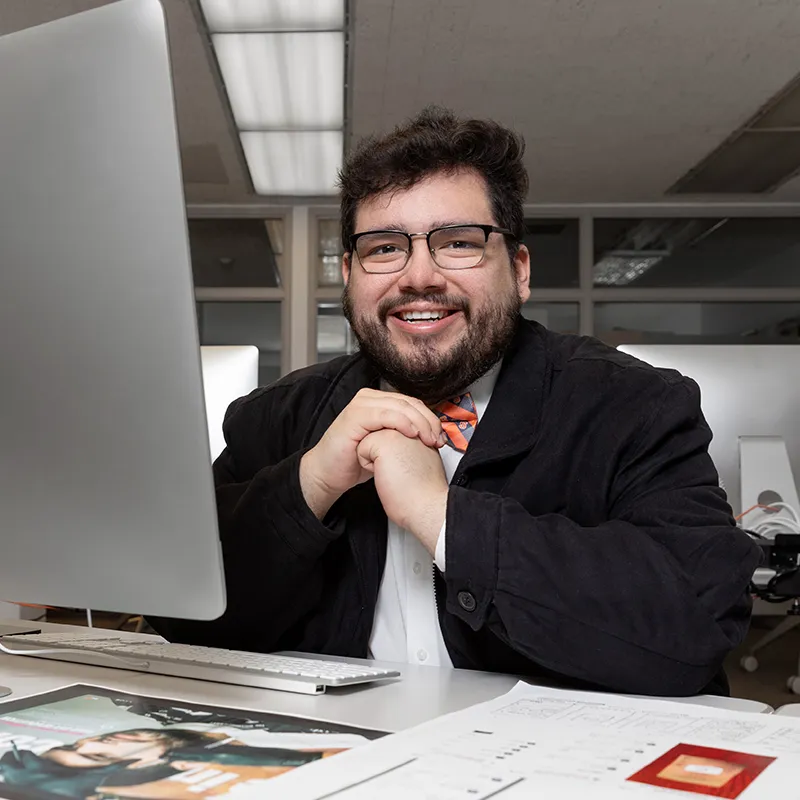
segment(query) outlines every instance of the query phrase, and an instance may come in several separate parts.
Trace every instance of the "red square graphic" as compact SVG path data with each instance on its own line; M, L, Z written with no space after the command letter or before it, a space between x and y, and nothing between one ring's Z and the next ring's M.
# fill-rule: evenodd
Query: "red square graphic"
M628 780L665 788L726 798L737 798L775 758L720 749L683 744L679 744L633 775Z

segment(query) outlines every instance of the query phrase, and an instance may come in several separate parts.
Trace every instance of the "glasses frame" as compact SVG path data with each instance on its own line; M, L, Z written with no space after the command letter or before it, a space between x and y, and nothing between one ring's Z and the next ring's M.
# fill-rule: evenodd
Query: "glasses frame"
M479 266L484 262L486 251L485 247L491 234L498 233L518 241L517 237L508 229L492 225L472 223L461 224L438 227L425 232L408 233L404 231L394 230L373 230L354 233L349 237L350 253L354 255L362 269L369 274L394 274L405 269L411 257L414 239L422 237L426 238L426 247L432 259L438 268L450 271L459 271L473 269ZM437 261L435 252L430 245L431 236L439 232L464 228L473 228L482 230L485 237L483 253L479 261L468 267L457 267L443 266ZM365 235L384 234L402 235L409 241L405 259L398 268L390 270L370 270L365 267L358 254L356 246L359 239Z

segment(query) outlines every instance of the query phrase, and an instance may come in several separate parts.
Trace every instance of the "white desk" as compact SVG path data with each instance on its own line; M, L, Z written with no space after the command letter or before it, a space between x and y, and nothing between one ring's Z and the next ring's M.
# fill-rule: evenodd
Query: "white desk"
M404 678L375 685L341 689L317 696L311 696L82 665L37 658L0 654L0 684L13 689L9 699L42 692L75 683L93 684L139 693L219 705L290 714L381 730L398 731L503 694L516 684L518 678L498 674L406 664L400 665ZM769 712L771 707L749 700L705 696L697 698L678 698L682 702L698 703L740 711ZM43 631L76 632L75 627L40 623ZM142 635L106 631L110 634L142 638ZM395 668L399 665L382 662L368 662ZM13 647L12 638L4 641Z

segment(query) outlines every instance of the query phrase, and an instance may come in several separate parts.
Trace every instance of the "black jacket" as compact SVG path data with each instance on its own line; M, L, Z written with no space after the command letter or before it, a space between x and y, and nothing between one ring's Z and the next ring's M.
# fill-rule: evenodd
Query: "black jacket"
M524 675L574 686L591 686L632 693L674 695L728 691L721 662L746 633L751 609L747 584L759 560L758 549L735 525L707 449L712 435L701 413L697 384L672 371L658 370L591 339L555 334L533 323L522 322L504 361L489 405L452 480L447 509L446 575L436 572L437 607L444 639L454 666ZM362 387L378 387L379 375L358 353L296 372L233 403L223 424L227 445L214 467L228 594L226 614L212 622L155 619L152 624L170 640L256 651L295 650L365 658L386 554L386 518L371 480L345 493L320 523L305 504L299 482L299 461Z

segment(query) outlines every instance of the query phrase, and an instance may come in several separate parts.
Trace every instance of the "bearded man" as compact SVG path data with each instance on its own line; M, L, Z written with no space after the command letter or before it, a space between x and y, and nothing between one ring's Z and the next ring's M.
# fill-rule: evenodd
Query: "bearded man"
M429 109L387 135L364 140L347 158L340 180L345 314L360 345L358 353L293 373L231 405L224 425L227 447L213 466L228 590L228 611L213 623L154 619L154 626L170 640L261 652L288 650L502 672L565 685L662 696L728 692L722 660L744 637L750 616L749 582L759 557L757 547L736 527L707 449L712 435L702 415L698 386L678 373L653 368L590 338L556 334L521 317L521 306L529 297L531 255L522 242L528 181L520 136L492 121L460 119L445 110Z

